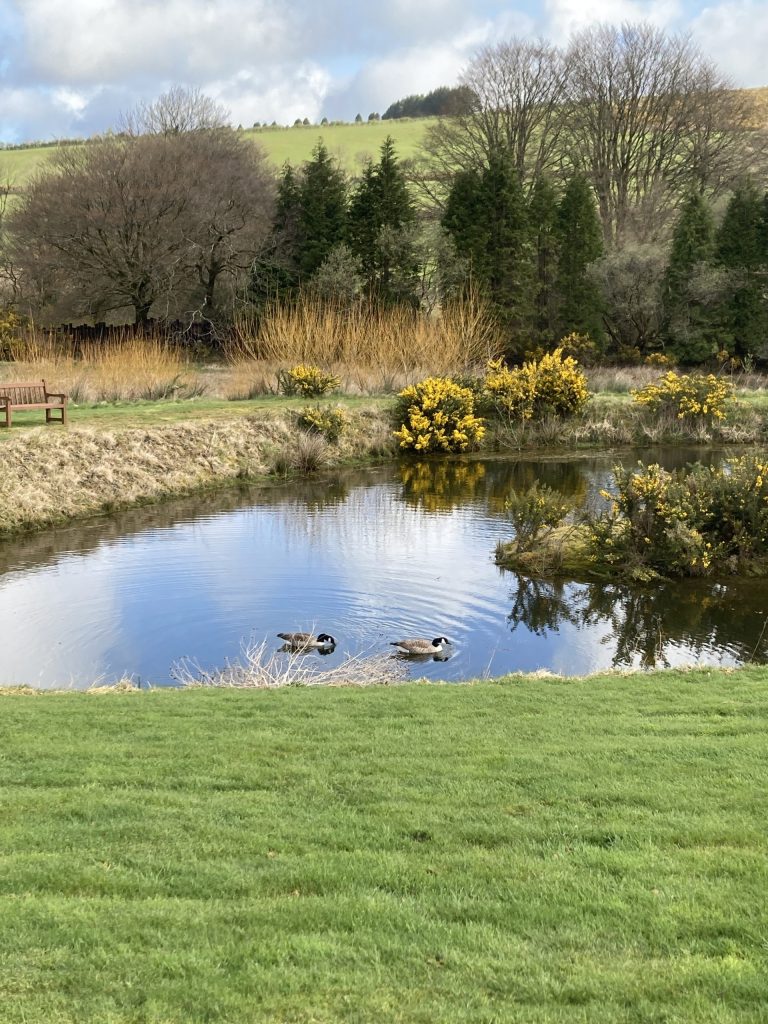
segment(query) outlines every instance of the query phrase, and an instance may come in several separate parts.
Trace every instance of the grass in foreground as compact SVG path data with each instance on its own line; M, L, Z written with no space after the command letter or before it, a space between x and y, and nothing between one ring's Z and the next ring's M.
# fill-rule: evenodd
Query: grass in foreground
M768 804L766 669L729 674L706 671L572 681L522 678L474 685L250 692L208 691L1 697L0 1021L6 1022L370 1022L758 1022L768 1004L765 826Z

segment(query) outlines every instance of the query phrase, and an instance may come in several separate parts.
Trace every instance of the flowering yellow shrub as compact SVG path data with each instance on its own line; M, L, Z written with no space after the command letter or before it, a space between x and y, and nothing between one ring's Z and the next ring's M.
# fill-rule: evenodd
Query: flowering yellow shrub
M704 575L716 572L735 572L742 565L764 573L768 554L768 460L751 455L728 460L720 467L695 465L672 473L655 464L633 470L614 468L615 490L600 492L610 503L608 510L587 522L594 562L617 566L632 572L649 570L666 575Z
M678 419L691 418L698 418L710 420L721 420L725 418L727 404L733 395L733 384L712 374L680 374L670 371L656 381L639 390L633 390L631 394L636 402L655 411L670 410Z
M26 318L21 316L9 306L0 307L0 355L4 358L14 358L20 343L20 331L26 324Z
M563 350L559 348L553 352L545 354L538 360L526 361L521 367L509 368L500 360L488 362L484 386L485 393L498 410L511 418L524 420L537 419L547 415L570 415L581 410L589 399L590 395L584 374L573 357L563 357Z
M281 393L287 396L299 395L307 397L318 397L338 388L341 380L332 374L327 374L317 366L306 364L299 364L290 369L278 371L278 386Z
M589 335L574 331L562 338L557 347L562 350L565 355L572 357L582 365L593 365L599 354L596 343Z
M297 419L299 426L310 432L321 434L330 441L334 442L338 440L349 426L351 421L347 412L339 406L334 407L329 405L324 407L318 404L317 405L307 406L300 412Z
M404 389L400 394L395 419L401 424L394 434L401 449L423 452L462 452L478 447L486 432L482 419L474 415L474 400L471 390L462 387L449 378L431 377Z
M645 357L644 362L645 365L653 367L671 367L675 365L675 359L669 355L659 352L653 352Z
M530 368L536 365L535 361L525 362L522 367L510 368L500 359L488 362L484 383L484 392L498 410L513 419L529 420L533 417L535 393L535 378Z

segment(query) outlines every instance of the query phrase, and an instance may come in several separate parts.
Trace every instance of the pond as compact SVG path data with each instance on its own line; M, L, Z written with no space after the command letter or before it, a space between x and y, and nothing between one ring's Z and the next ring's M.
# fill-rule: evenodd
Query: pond
M332 633L339 643L330 655L307 654L322 669L353 655L391 652L387 642L410 636L448 636L453 642L449 660L417 662L410 675L449 680L541 669L569 675L613 667L646 667L700 663L723 666L768 659L768 580L684 581L647 586L527 580L493 565L494 545L512 535L503 506L508 492L538 480L588 501L608 484L617 456L609 454L575 458L508 457L408 462L362 471L348 471L268 488L232 490L92 520L0 544L0 683L82 687L130 675L144 685L171 685L173 665L188 657L208 669L237 658L249 638L279 647L275 633L302 629ZM676 449L623 453L622 462L658 461L670 468L693 460L719 461L724 454Z

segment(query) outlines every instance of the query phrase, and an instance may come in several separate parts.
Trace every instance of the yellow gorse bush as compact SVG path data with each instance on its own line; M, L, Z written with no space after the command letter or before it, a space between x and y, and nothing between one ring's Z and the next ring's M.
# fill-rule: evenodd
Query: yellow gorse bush
M503 359L488 361L483 387L483 391L499 411L516 420L528 420L533 417L535 393L535 376L530 368L536 366L536 360L524 363L522 367L511 368L506 365Z
M289 369L280 371L278 375L278 384L280 392L288 396L297 395L308 397L318 397L338 388L341 380L336 376L324 372L320 367L309 364L299 364Z
M615 490L600 492L610 503L607 511L589 522L594 562L622 566L630 570L645 568L668 575L705 575L716 571L735 572L742 564L753 568L768 555L768 460L753 454L728 460L720 467L695 465L671 473L654 464L631 471L618 467L614 468Z
M631 391L634 401L655 411L670 410L678 419L697 418L711 420L723 420L726 415L726 406L733 396L733 386L730 382L712 374L680 374L670 370L656 381L639 390Z
M349 414L340 406L322 406L318 404L303 408L297 418L299 426L312 433L320 434L330 441L337 441L348 428L351 422Z
M506 366L502 359L488 362L483 388L485 395L499 411L513 419L520 420L538 419L548 415L566 416L576 413L582 409L589 399L590 395L585 375L574 358L570 356L564 357L562 347L537 359L524 362L522 366L513 368Z
M675 365L675 359L667 354L659 352L653 352L646 356L644 360L645 365L653 367L670 367Z
M9 306L2 306L0 310L0 356L14 358L17 354L17 350L22 346L21 333L27 322L25 318L21 316Z
M400 394L395 416L400 425L394 433L401 449L426 453L431 452L462 452L478 447L486 433L482 419L474 415L474 396L470 390L445 377L430 377L406 388Z

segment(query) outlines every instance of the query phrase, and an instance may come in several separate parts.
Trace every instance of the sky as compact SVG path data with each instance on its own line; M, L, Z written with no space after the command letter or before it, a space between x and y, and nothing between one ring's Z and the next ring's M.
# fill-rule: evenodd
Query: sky
M517 35L565 42L571 33L594 22L647 21L669 30L687 32L738 86L768 85L768 0L601 0L380 0L168 0L0 0L0 141L5 143L90 135L117 125L121 113L177 85L203 90L230 111L232 123L249 126L257 121L290 124L297 118L352 120L357 113L383 112L394 100L457 81L459 74L479 48Z

